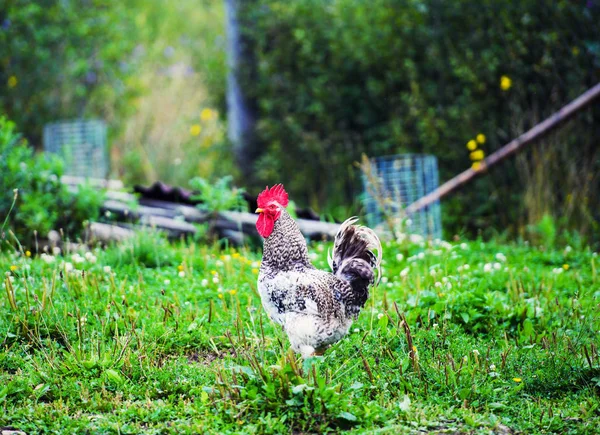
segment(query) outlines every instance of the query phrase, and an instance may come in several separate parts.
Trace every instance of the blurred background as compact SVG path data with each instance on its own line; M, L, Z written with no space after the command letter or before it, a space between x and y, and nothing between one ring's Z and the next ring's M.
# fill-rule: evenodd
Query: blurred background
M45 126L64 120L97 119L106 122L110 178L122 180L126 187L160 182L191 189L190 180L198 176L215 182L226 175L254 196L266 184L283 183L298 206L311 208L324 219L342 220L363 210L363 176L358 164L364 154L370 158L409 153L436 155L440 183L463 172L600 82L600 0L559 1L325 0L163 0L118 2L95 0L4 0L0 8L0 107L6 144L7 131L19 132L33 150L42 151ZM519 238L543 237L597 243L600 239L600 107L597 101L575 115L571 120L441 201L444 236ZM6 212L14 196L4 168L2 209Z

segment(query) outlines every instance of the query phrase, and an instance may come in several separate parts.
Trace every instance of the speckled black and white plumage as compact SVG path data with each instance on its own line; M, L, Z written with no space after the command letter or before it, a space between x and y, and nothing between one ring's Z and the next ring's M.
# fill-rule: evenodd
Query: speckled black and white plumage
M381 246L375 233L370 229L353 225L355 218L347 220L342 226L336 238L333 255L329 260L334 273L318 270L310 263L306 242L297 225L285 209L281 206L281 214L275 222L272 233L265 239L262 262L258 280L258 289L265 309L271 319L283 327L289 338L293 349L306 357L326 348L344 337L368 298L368 287L374 283L375 270L379 270L381 259Z

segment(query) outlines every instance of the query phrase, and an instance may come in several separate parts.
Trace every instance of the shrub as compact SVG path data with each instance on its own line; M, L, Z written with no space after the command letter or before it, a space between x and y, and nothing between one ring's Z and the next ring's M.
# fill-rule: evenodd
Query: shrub
M4 117L0 117L0 216L4 217L3 233L8 229L12 230L20 241L27 243L33 239L35 230L42 238L54 229L61 229L69 237L76 237L80 235L87 221L97 219L103 195L87 186L80 186L77 193L70 193L65 185L61 183L60 178L63 172L63 162L54 155L35 155L33 150L21 136L15 132L15 124Z

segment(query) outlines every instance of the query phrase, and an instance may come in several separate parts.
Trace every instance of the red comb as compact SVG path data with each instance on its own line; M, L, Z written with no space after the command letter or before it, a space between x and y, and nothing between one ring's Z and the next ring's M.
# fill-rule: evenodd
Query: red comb
M271 201L275 201L284 207L287 207L289 201L287 192L285 190L282 184L278 184L269 189L268 185L257 197L257 203L259 208L266 208Z

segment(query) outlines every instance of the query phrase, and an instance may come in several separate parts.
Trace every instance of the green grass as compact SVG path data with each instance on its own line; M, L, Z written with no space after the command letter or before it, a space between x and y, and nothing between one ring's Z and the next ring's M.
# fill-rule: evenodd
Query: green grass
M0 299L0 426L11 426L29 433L317 433L349 429L357 433L507 433L511 430L527 433L594 433L600 425L600 315L599 259L590 251L570 250L543 251L523 245L467 244L429 246L388 244L384 245L384 277L347 337L322 356L304 362L290 352L286 336L264 314L255 286L261 253L192 245L170 245L155 236L142 235L132 242L88 255L33 258L4 246L0 261L4 282ZM327 245L311 245L316 265L325 269Z

